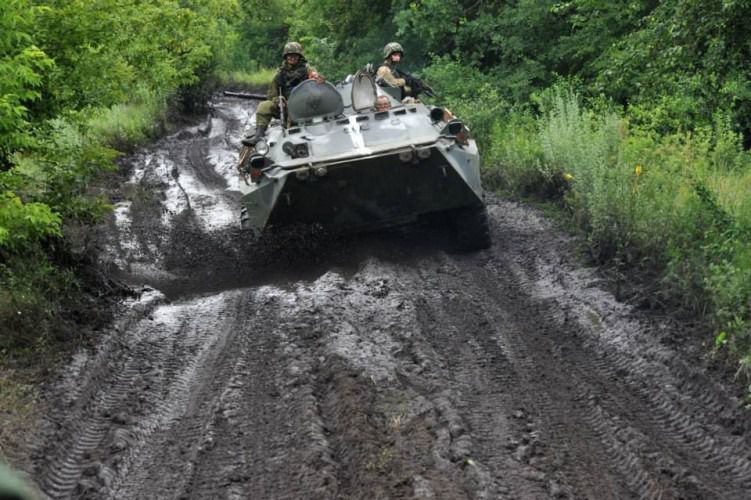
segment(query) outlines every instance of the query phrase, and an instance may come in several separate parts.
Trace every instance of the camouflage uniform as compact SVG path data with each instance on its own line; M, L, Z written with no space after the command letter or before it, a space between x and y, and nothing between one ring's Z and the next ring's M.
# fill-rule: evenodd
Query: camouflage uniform
M296 54L300 56L298 61L294 66L287 63L286 59L278 70L267 93L268 100L260 102L256 111L256 125L257 129L266 129L273 118L280 118L281 112L279 105L280 97L280 89L284 99L288 99L292 89L304 81L311 78L315 78L318 74L313 67L308 64L302 53L302 48L299 43L292 42L285 45L285 49L283 55L284 59L288 54Z
M380 84L393 87L400 87L402 90L402 98L411 95L411 90L407 83L405 78L402 78L396 64L391 59L391 55L398 52L403 55L403 48L399 43L391 42L384 47L384 55L385 59L383 63L378 69L376 73L377 78Z

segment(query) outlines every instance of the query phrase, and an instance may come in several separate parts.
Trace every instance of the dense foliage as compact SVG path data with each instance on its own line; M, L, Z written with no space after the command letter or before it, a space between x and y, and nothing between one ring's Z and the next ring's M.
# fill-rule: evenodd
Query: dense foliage
M189 91L219 67L226 67L239 50L237 23L241 10L235 0L122 2L114 0L6 0L0 10L0 138L0 349L13 343L30 344L54 331L55 319L63 307L61 299L77 288L75 276L68 268L77 264L68 251L71 227L87 227L109 211L108 200L96 197L92 184L102 172L113 169L118 147L146 139L170 99L193 95Z

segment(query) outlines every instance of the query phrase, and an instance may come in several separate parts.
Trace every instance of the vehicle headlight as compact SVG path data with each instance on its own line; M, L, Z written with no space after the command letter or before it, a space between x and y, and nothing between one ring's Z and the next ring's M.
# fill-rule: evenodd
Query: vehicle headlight
M411 161L413 157L413 153L410 149L406 151L400 152L398 156L399 156L400 161L406 163Z
M256 154L254 154L250 157L249 162L251 168L258 169L263 169L266 165L266 161L264 157L260 155Z
M419 149L417 152L418 157L421 159L426 159L430 157L431 153L431 148L422 148L424 149Z
M268 153L270 148L267 142L263 140L259 140L255 145L255 149L256 153L261 154L259 155L266 156Z

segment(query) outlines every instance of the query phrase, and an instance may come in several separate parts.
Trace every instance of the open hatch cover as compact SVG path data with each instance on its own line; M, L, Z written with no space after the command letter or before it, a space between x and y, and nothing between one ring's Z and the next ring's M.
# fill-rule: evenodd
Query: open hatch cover
M314 80L310 79L305 81L293 89L288 100L287 106L290 118L293 122L305 121L315 118L333 118L343 113L343 102L342 97L335 87L330 83L326 82L322 83L318 83Z

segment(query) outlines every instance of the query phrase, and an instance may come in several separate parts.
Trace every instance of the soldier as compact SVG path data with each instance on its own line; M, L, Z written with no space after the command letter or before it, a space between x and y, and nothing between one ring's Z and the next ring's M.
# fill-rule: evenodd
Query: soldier
M289 42L284 46L283 55L283 62L273 79L267 94L268 100L260 102L256 111L256 131L255 136L247 138L242 142L250 147L263 138L272 117L280 118L281 112L279 104L281 99L288 99L292 89L307 79L315 79L318 83L322 83L326 80L311 66L307 62L303 54L302 46L296 42Z
M406 72L398 69L397 66L400 63L404 53L402 46L397 42L390 42L384 47L383 51L385 59L383 63L378 69L376 75L378 84L384 86L399 87L401 90L401 98L404 99L408 97L415 98L421 93L432 96L433 92L431 88L419 79L414 77Z
M403 56L403 48L397 41L386 44L383 50L384 54L384 62L378 69L376 74L378 83L385 86L398 87L402 88L402 98L411 95L411 88L408 86L405 78L400 77L400 72L396 67Z

